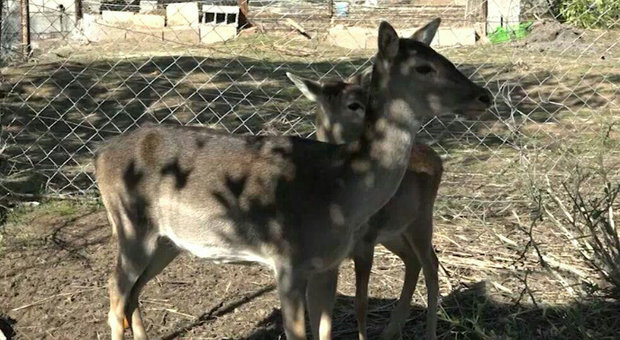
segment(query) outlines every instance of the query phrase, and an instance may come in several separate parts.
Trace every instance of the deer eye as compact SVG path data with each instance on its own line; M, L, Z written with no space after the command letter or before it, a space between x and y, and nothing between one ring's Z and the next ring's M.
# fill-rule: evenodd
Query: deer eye
M347 108L350 110L355 111L363 107L358 103L352 103L347 106Z
M419 66L415 67L416 72L420 73L421 74L428 74L434 71L433 68L427 65L421 65L423 66Z

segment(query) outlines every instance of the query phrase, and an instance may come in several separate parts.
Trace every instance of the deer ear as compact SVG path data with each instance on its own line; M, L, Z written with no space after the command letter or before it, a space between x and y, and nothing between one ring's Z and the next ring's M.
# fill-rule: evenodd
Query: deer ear
M360 75L360 80L359 85L363 87L364 88L368 88L370 83L371 78L373 69L373 66L370 66L365 69L364 69Z
M346 80L347 83L352 84L358 85L363 87L367 87L369 84L373 69L373 66L369 66L358 73L350 77Z
M319 82L303 78L289 72L287 72L286 75L303 94L310 100L316 102L322 91L322 86Z
M378 38L378 45L379 55L384 58L390 60L394 58L398 52L399 44L399 39L397 34L393 27L387 22L383 21L380 25L379 29Z
M435 36L441 21L441 18L436 18L427 24L423 27L419 29L413 34L411 38L418 41L430 46L432 41Z
M360 74L355 74L346 79L345 82L351 84L361 84L362 80L362 75Z

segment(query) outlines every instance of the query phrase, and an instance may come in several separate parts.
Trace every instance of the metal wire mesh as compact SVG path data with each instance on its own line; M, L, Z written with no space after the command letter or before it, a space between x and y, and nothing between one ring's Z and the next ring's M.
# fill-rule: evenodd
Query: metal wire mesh
M583 16L598 10L606 21L593 23L596 29L584 29L557 21L567 19L545 1L461 0L389 1L351 1L346 4L321 1L252 1L248 3L203 1L172 5L167 1L106 2L71 0L3 0L1 34L2 70L0 90L2 100L0 154L0 196L17 198L43 195L96 197L91 158L99 142L148 122L213 126L235 133L264 134L290 134L313 137L313 107L284 77L287 70L313 79L345 78L370 65L375 46L372 34L381 20L388 20L405 33L435 17L444 19L436 47L452 59L467 75L489 88L495 96L495 106L480 121L451 116L434 118L424 124L419 134L420 141L430 144L444 155L448 172L442 191L446 208L452 216L475 214L501 214L511 204L527 202L527 185L546 178L566 178L577 163L595 168L604 154L606 165L618 160L612 139L617 138L618 44L618 11L590 7ZM498 27L505 27L511 41L496 44L488 41ZM519 39L516 25L535 19L529 35ZM29 26L30 44L24 38L24 30Z

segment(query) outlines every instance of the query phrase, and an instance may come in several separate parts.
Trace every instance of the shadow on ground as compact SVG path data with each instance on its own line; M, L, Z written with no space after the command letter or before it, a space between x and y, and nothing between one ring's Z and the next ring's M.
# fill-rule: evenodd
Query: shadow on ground
M197 124L212 125L236 133L269 134L296 134L310 138L314 130L310 113L315 107L302 97L285 76L287 70L312 78L322 75L350 75L369 64L366 58L337 61L309 62L285 60L262 60L238 56L233 59L193 56L156 56L115 61L103 60L84 62L70 60L7 68L0 91L4 113L1 117L2 135L9 145L1 156L4 160L0 166L0 173L11 176L11 180L1 184L12 190L33 195L47 189L59 192L93 191L91 157L98 144L107 138L147 122L178 124ZM592 73L572 79L558 79L550 72L531 72L525 75L510 73L512 65L487 63L460 65L467 75L480 70L493 80L488 87L496 95L497 103L489 119L515 119L515 110L526 115L528 121L543 122L553 121L556 113L563 110L576 110L584 106L594 109L603 107L610 102L597 88L601 84L616 84L618 79ZM487 146L506 144L506 137L488 132L477 136L476 122L463 123L447 117L428 124L420 137L427 141L439 142L446 148L456 147L468 139Z
M439 318L437 334L439 339L482 339L489 338L512 339L581 339L585 338L606 339L615 339L620 332L620 323L617 318L620 313L620 303L596 300L585 303L575 303L565 306L539 306L497 303L487 295L484 282L479 282L468 287L455 291L443 299L441 305L444 312ZM339 296L335 316L334 335L336 339L357 339L356 325L353 315L353 296ZM369 339L377 339L389 318L389 311L396 300L380 299L370 299ZM257 323L255 333L240 339L249 340L261 340L276 339L283 335L281 314L279 310L274 310L267 318ZM411 316L404 328L403 339L424 338L425 309L415 305L411 310Z
M19 217L11 216L6 228L1 229L3 240L0 256L0 329L9 338L62 338L70 333L73 339L109 338L106 316L108 307L107 279L113 267L116 254L114 241L104 213L99 207L92 205L78 206L57 203L47 204ZM189 338L276 339L283 335L278 300L270 269L257 266L218 265L190 256L182 256L149 283L141 297L150 336L166 339ZM453 339L614 339L620 332L620 303L597 299L585 299L564 305L531 304L528 299L528 286L535 293L543 289L536 281L523 286L521 303L498 302L512 300L487 292L484 281L455 289L441 302L437 337ZM334 339L356 339L356 326L352 296L339 296L335 310ZM376 339L386 324L395 301L391 299L370 298L369 339ZM414 304L403 334L405 339L420 338L424 335L425 309ZM397 294L397 289L390 289L379 280L371 280L371 295L392 297ZM383 276L402 277L402 266L397 265L381 272ZM351 267L343 269L342 284L353 284L353 272ZM518 300L519 295L517 290L511 299Z

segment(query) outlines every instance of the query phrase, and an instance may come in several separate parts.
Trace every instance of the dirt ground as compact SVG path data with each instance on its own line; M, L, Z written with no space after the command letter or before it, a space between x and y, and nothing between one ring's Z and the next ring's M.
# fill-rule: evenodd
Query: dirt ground
M106 283L115 258L115 245L101 205L65 202L49 202L34 208L19 208L10 213L1 234L0 267L0 328L11 339L106 339L109 335L106 319L108 305ZM440 280L442 299L438 332L439 338L548 338L579 339L583 338L612 339L620 332L620 304L599 300L578 302L559 297L557 285L552 274L536 268L534 263L526 261L525 266L531 269L523 282L512 280L512 272L522 271L523 267L515 262L517 256L507 253L503 245L492 242L478 232L478 240L487 246L487 254L480 254L481 248L469 250L463 247L464 238L451 239L452 231L440 222L436 238L436 246L440 260L450 276L443 270ZM215 265L185 254L177 259L159 276L147 286L141 297L141 304L150 336L163 339L275 339L283 337L279 307L270 270L259 266ZM385 324L402 283L403 265L383 248L378 248L371 279L370 336L376 338ZM343 267L340 279L334 334L336 339L356 339L352 302L354 281L350 260ZM405 338L421 337L424 329L424 287L422 279L415 295L410 318L403 333ZM487 256L495 257L494 263L484 261ZM564 302L553 303L554 297ZM453 243L462 243L458 249Z

